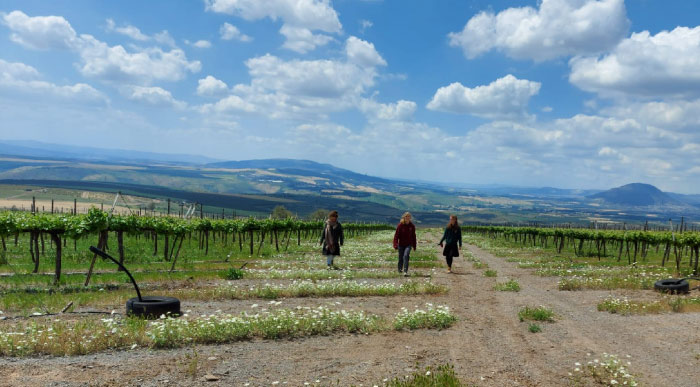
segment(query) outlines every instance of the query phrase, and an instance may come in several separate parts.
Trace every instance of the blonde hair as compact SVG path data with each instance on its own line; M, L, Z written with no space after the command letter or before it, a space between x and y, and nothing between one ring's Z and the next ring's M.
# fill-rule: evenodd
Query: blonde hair
M407 215L408 217L412 217L413 216L409 213L411 212L406 212L402 215L401 219L401 223L406 224L410 223L406 220Z

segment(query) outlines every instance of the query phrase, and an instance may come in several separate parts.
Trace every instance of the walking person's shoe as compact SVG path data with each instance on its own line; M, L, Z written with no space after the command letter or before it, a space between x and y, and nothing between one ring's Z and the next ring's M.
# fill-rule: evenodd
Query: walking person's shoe
M404 277L409 277L409 275L407 271L404 272Z
M447 273L453 273L451 268L448 268Z

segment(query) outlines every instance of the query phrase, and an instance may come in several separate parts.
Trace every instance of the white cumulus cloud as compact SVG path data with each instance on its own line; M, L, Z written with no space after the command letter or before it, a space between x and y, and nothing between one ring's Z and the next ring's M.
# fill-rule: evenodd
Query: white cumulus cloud
M274 21L281 20L283 24L279 32L287 39L282 47L301 53L310 51L317 47L325 44L333 38L325 35L312 33L315 31L321 31L327 33L341 33L342 27L338 15L331 5L329 0L268 0L264 1L252 0L205 0L205 8L210 11L238 16L248 20L258 20L268 18Z
M204 96L214 96L223 94L228 91L228 87L226 83L210 75L198 81L197 94Z
M122 45L111 46L87 34L78 36L67 20L59 16L42 16L30 17L19 10L3 16L4 23L12 30L11 39L17 43L33 49L64 49L76 52L83 61L78 65L82 75L110 81L137 83L150 83L156 80L176 81L184 78L187 72L198 72L201 67L200 61L189 61L183 51L177 48L166 51L158 47L144 48L129 53ZM161 38L168 41L169 36L165 30Z
M463 114L467 114L494 119L515 119L527 117L527 108L530 98L538 93L542 84L538 82L518 79L510 74L485 86L478 86L474 88L467 87L458 82L439 88L427 106L428 109Z
M200 48L211 48L212 45L210 41L204 40L200 40L193 42L188 41L190 40L186 40L185 43L193 47Z
M146 41L150 39L149 37L141 32L139 28L131 25L127 25L122 27L116 27L115 22L111 19L107 19L107 31L113 31L131 38L138 41Z
M485 11L476 15L469 20L462 31L448 34L450 45L462 48L466 57L474 58L493 49L504 52L509 57L539 61L564 56L599 53L613 47L626 35L629 25L623 0L541 0L538 10L531 7L509 8L496 14Z
M577 57L570 60L571 71L569 79L571 83L584 90L598 93L605 96L621 94L642 97L684 97L700 95L700 26L694 28L678 27L671 31L662 31L653 36L647 31L632 34L630 38L623 40L609 53L600 57Z
M164 107L173 107L177 109L183 109L187 106L185 102L176 100L169 91L159 87L153 87L134 86L126 88L126 94L128 98L135 101L144 102L150 105Z
M349 61L364 67L386 66L387 64L377 51L372 43L365 41L351 35L346 42L346 55Z
M286 40L282 47L302 54L306 53L315 49L316 47L325 45L334 39L330 36L322 34L315 34L310 30L306 28L290 26L285 24L280 28L280 33L285 36Z
M18 94L44 98L52 98L68 102L82 101L83 102L107 102L108 98L102 93L91 86L83 83L78 83L71 85L59 85L41 80L41 75L34 67L18 62L8 62L0 59L0 91L4 91L11 92L14 97Z
M58 49L67 50L73 50L80 46L80 40L75 31L67 20L60 16L43 16L31 17L20 11L13 11L8 14L3 15L3 22L11 30L10 39L14 42L29 48L40 50Z
M248 42L253 39L249 36L240 32L240 30L235 26L225 22L220 28L219 32L222 40L238 40L242 42Z
M385 104L379 103L369 99L364 99L360 104L360 110L368 116L372 120L395 121L408 121L412 118L417 106L414 101L400 100L395 103Z
M365 94L374 86L377 75L376 66L386 64L371 45L358 39L348 38L349 46L357 45L358 49L346 51L346 59L287 60L268 54L250 59L245 62L251 79L250 84L237 84L231 90L228 102L219 104L215 111L225 113L228 107L232 113L242 111L263 114L268 118L276 119L281 118L313 119L324 118L331 112L344 111L353 108L360 108ZM393 107L386 107L383 115L387 117L393 114L398 119L405 118L413 103L407 100ZM378 104L371 117L378 117L381 110ZM205 84L216 84L215 80L208 80Z

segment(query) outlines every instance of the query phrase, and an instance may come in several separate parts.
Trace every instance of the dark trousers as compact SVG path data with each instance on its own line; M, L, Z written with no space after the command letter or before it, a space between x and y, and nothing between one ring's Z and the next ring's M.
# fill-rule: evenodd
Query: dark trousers
M407 272L409 264L409 260L410 256L411 246L398 246L398 272L404 271L402 272Z
M453 256L449 255L447 255L446 258L446 262L449 268L451 268L453 260Z

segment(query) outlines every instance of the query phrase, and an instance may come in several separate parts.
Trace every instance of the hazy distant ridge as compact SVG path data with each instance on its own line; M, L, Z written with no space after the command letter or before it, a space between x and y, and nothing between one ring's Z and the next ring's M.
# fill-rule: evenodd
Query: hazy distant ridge
M673 205L680 206L688 204L670 196L652 185L640 183L632 183L588 196L591 199L601 199L608 203L629 206L656 206Z

